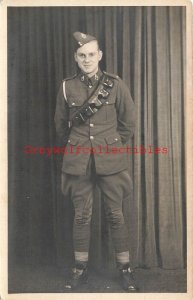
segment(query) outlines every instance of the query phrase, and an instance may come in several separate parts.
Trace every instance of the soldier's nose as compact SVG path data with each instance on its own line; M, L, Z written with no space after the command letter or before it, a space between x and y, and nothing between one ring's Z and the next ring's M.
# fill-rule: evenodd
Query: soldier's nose
M89 60L89 56L85 56L85 62L88 62Z

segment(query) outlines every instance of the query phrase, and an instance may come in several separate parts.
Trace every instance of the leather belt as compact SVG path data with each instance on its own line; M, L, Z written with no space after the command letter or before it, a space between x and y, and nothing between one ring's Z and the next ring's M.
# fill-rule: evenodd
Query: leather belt
M71 117L70 123L73 125L83 124L84 123L95 114L97 113L107 100L110 94L111 89L114 85L114 83L107 75L103 75L101 81L99 85L95 91L86 101Z

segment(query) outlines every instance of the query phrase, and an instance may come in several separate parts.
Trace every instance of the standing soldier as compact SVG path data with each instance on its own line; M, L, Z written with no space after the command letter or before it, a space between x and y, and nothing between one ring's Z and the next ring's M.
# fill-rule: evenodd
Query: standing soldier
M131 272L129 257L128 234L122 210L123 199L129 196L132 190L132 181L128 173L127 166L127 153L114 154L112 149L122 147L133 136L135 115L133 102L128 88L119 77L100 70L99 63L103 54L99 47L97 39L91 35L75 32L73 35L76 42L76 47L74 56L79 68L79 72L74 77L64 80L58 92L55 116L56 131L63 144L69 149L69 155L65 154L63 159L62 172L62 191L65 197L70 197L73 203L75 211L73 230L73 237L75 261L75 268L68 287L74 290L82 283L87 280L87 273L88 257L90 237L90 227L92 212L93 190L96 183L104 194L105 209L107 218L111 226L112 237L116 254L116 259L122 287L129 292L135 292L137 289ZM82 151L77 155L76 150L72 151L78 147L84 149L92 149L89 156ZM108 149L108 153L98 152L94 151L98 146L101 149Z

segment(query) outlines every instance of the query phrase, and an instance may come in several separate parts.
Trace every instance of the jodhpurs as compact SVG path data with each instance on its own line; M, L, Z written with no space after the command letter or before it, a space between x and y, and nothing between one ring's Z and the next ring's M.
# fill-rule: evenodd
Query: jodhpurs
M124 219L122 207L123 205L123 199L132 194L132 181L127 170L111 175L96 175L95 170L94 160L91 155L89 162L86 175L73 175L62 173L62 191L65 196L71 198L73 202L75 213L73 229L73 235L74 251L81 252L89 252L90 232L90 225L92 213L93 195L95 184L97 184L103 193L104 199L105 212L108 220L111 226L111 230L114 247L117 253L128 251L128 234Z

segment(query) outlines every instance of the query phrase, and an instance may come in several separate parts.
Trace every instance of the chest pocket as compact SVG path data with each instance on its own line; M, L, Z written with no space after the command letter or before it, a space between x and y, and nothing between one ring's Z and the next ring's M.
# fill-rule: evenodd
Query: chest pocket
M72 116L72 114L73 116L75 112L83 105L85 100L82 99L77 97L77 95L73 95L72 93L72 95L68 97L67 101L69 109L69 116L71 120Z

